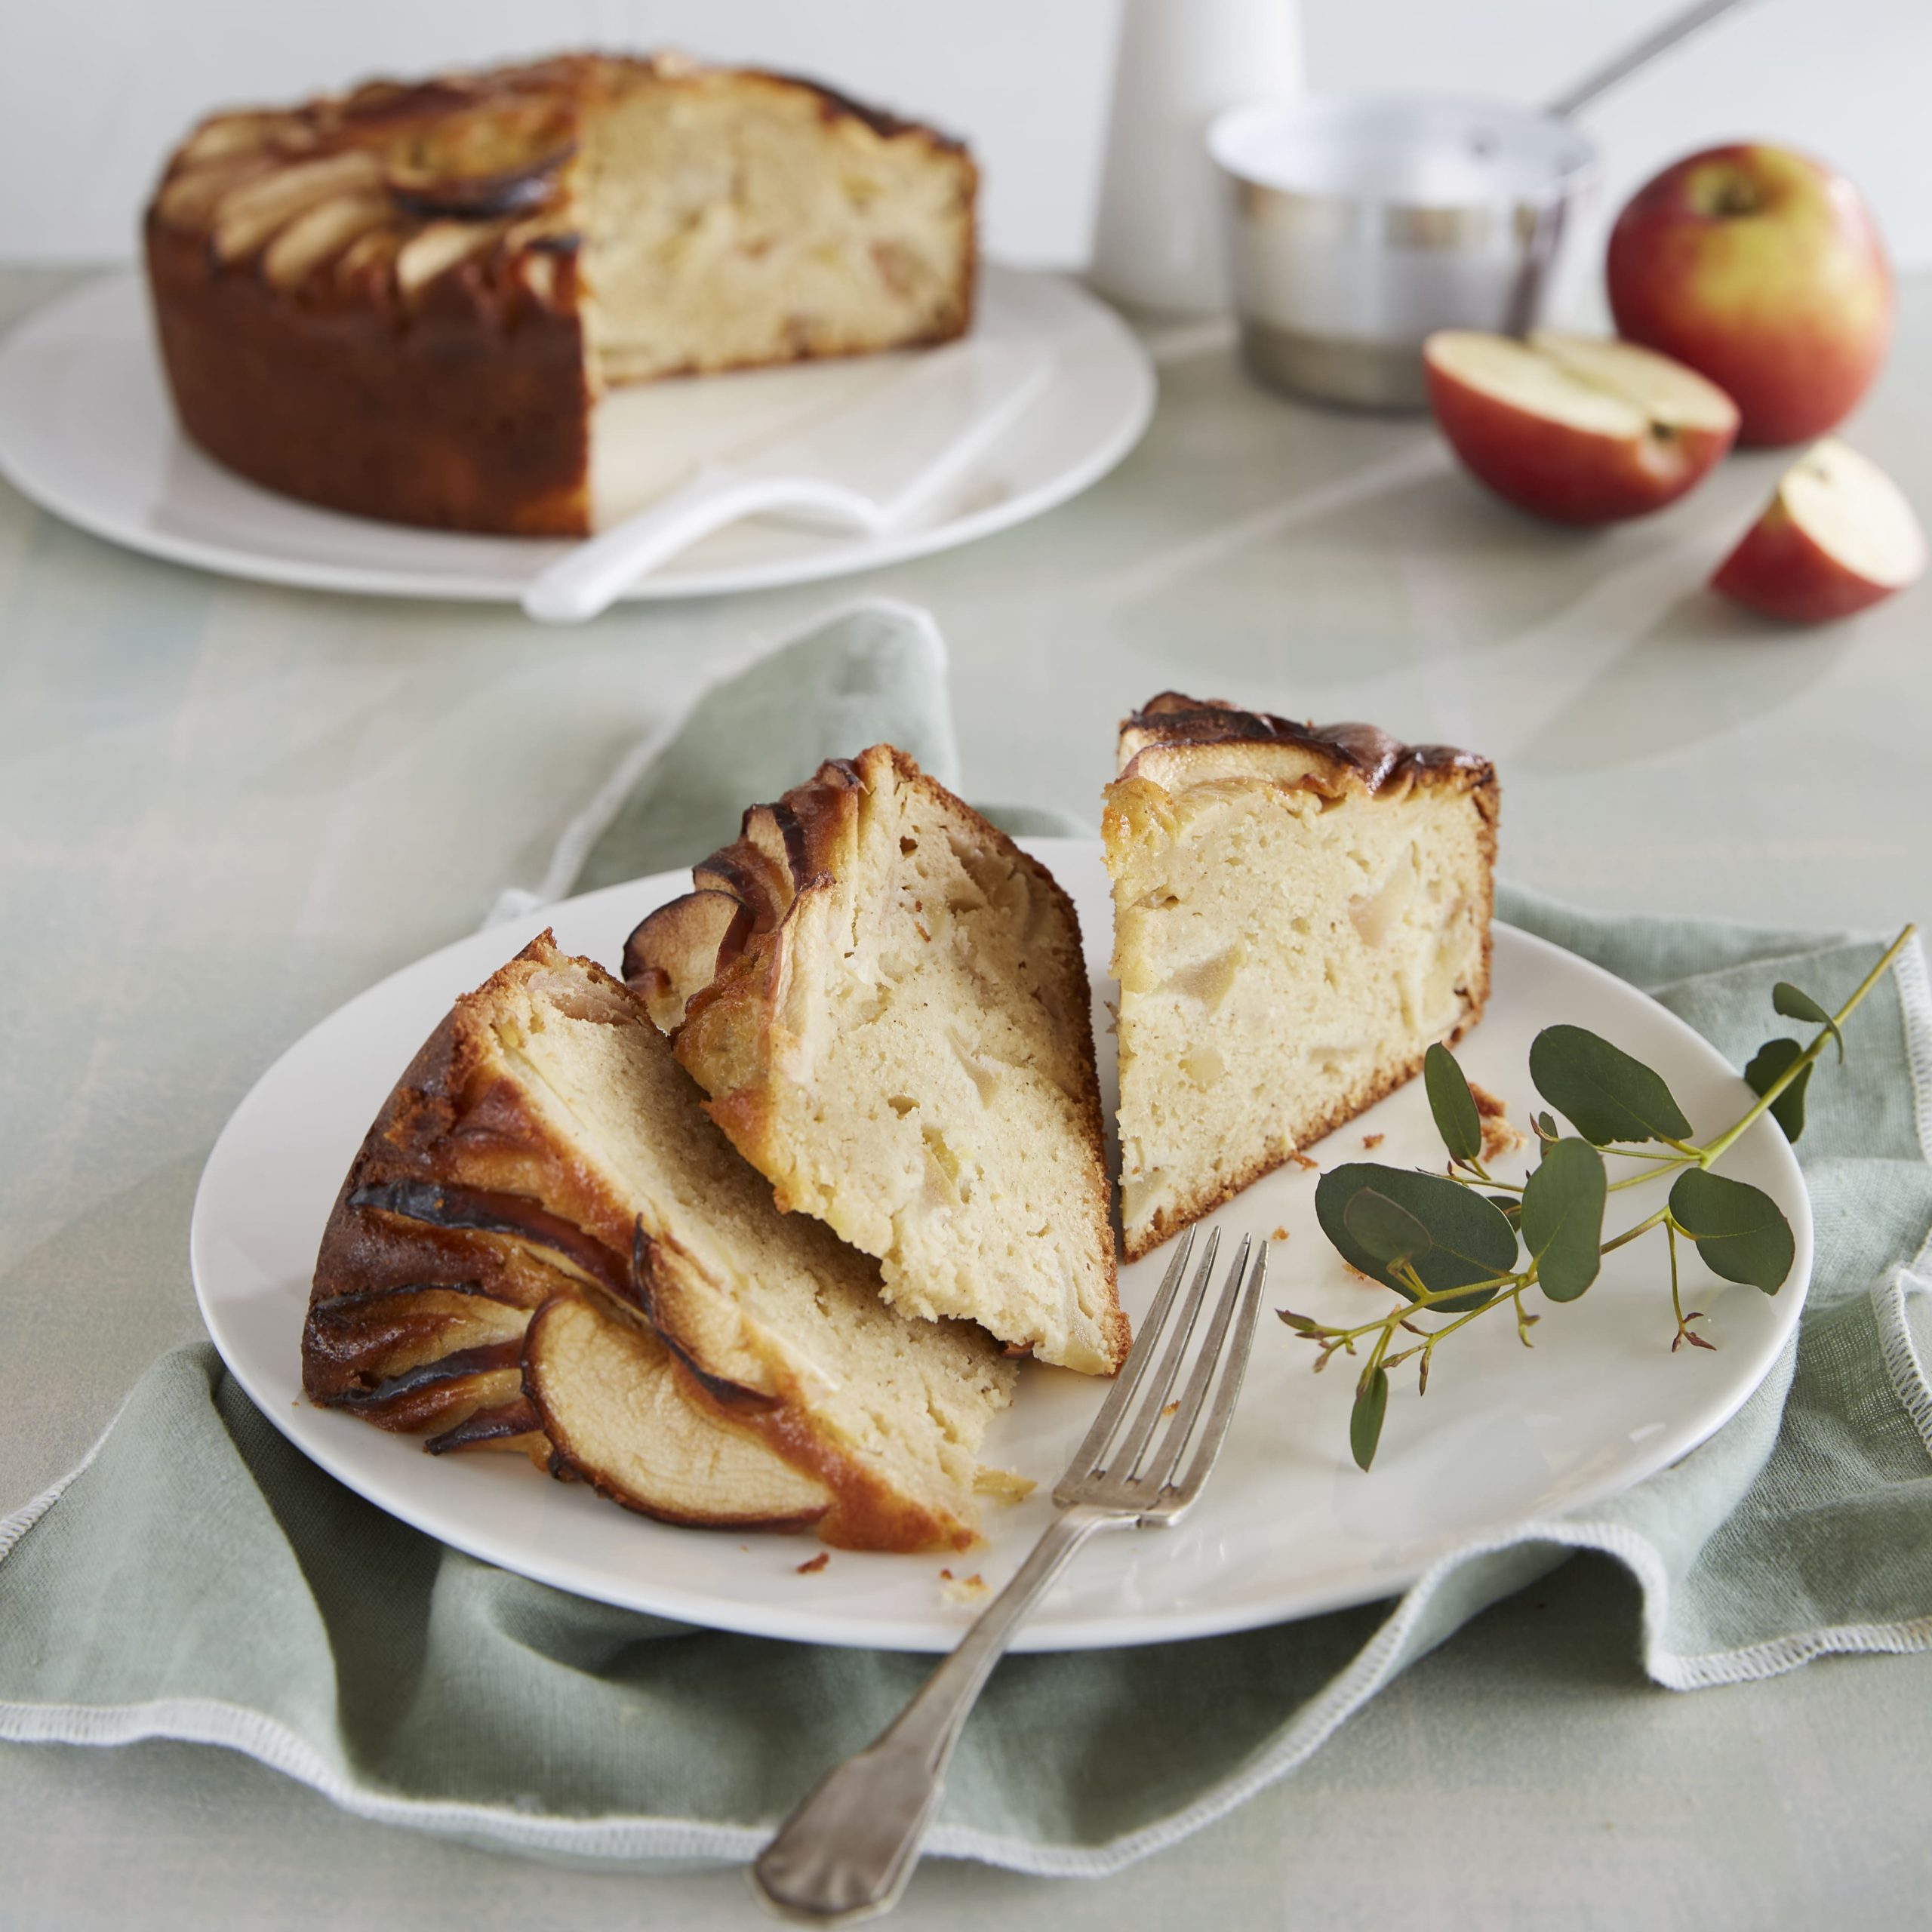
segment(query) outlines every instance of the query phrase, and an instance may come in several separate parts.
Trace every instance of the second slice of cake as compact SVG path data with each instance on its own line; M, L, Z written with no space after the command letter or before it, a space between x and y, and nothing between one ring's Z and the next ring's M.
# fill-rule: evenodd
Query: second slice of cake
M1122 724L1118 777L1108 790L1103 839L1115 901L1123 1222L1127 1257L1135 1259L1414 1075L1432 1042L1457 1038L1479 1017L1487 995L1498 786L1487 760L1444 746L1408 746L1367 724L1315 727L1167 692Z
M819 1217L852 1245L881 1259L884 1295L902 1313L970 1318L1015 1348L1088 1373L1110 1373L1125 1355L1129 1328L1118 1305L1087 978L1072 904L1044 869L891 746L877 746L746 814L741 838L694 869L697 890L648 918L626 946L625 975L675 1041L677 1057L712 1097L708 1109L741 1153L773 1183L779 1206Z

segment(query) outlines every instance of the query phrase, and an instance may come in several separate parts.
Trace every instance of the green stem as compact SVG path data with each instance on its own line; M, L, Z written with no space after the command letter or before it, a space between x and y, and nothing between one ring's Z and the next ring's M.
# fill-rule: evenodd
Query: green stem
M1772 1105L1792 1082L1815 1060L1825 1043L1832 1037L1832 1026L1827 1026L1774 1081L1737 1122L1700 1151L1700 1164L1708 1170ZM1832 1019L1832 1026L1840 1027L1873 988L1917 931L1916 924L1908 924Z
M1693 1155L1649 1157L1657 1164L1643 1173L1628 1176L1617 1182L1609 1183L1607 1191L1615 1192L1654 1180L1669 1173L1694 1163L1697 1157Z
M1679 1338L1684 1334L1684 1319L1681 1303L1677 1248L1675 1244L1676 1226L1674 1220L1667 1218L1665 1223L1669 1257L1672 1300Z
M1626 1230L1622 1234L1602 1244L1600 1252L1607 1254L1635 1239L1668 1218L1669 1210L1667 1206L1659 1210L1642 1222Z

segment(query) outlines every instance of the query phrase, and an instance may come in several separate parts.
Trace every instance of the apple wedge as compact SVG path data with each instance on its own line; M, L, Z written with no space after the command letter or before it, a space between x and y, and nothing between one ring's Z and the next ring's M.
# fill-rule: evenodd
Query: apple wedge
M568 1471L622 1506L666 1521L741 1527L800 1527L818 1521L832 1504L830 1491L771 1448L753 1429L729 1421L648 1327L598 1308L591 1297L567 1294L548 1302L531 1321L524 1347L524 1391L552 1449L552 1468Z
M1835 438L1825 438L1786 472L1770 505L1712 577L1713 588L1752 609L1783 621L1801 624L1829 621L1868 608L1914 582L1927 563L1927 540L1909 504L1891 480L1874 464Z
M1500 497L1533 514L1568 524L1592 525L1648 514L1691 489L1727 453L1737 435L1738 411L1715 385L1668 357L1621 342L1539 331L1527 341L1472 331L1439 331L1425 343L1424 362L1432 407L1445 438L1471 472Z

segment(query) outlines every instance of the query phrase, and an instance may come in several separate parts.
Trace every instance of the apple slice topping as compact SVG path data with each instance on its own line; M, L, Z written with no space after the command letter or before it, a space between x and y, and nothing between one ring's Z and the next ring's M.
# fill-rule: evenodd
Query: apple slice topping
M1442 331L1425 344L1425 367L1436 418L1454 451L1479 479L1518 506L1559 521L1593 524L1648 512L1684 494L1727 453L1737 432L1737 411L1720 389L1672 359L1621 342L1540 331L1527 341L1469 331Z
M1909 503L1884 471L1842 442L1829 437L1817 445L1783 474L1771 503L1714 575L1714 588L1767 616L1794 623L1825 622L1868 608L1914 582L1924 572L1927 559L1927 540Z
M575 131L568 109L552 100L540 98L515 103L491 102L464 113L447 115L413 131L392 145L385 164L388 186L399 204L418 215L474 220L491 219L541 205L553 196L558 174L575 151Z

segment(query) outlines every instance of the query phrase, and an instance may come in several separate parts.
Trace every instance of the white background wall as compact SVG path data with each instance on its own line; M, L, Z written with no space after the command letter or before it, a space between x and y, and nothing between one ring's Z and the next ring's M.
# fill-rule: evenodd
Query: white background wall
M193 117L216 103L296 97L380 70L405 74L584 44L636 48L663 44L812 73L968 136L988 179L985 224L992 251L1020 263L1078 265L1088 246L1118 0L6 0L0 7L0 260L97 260L130 254L136 216L159 157ZM1720 138L1756 134L1810 149L1844 168L1872 198L1901 267L1932 266L1932 0L1754 0L1588 115L1607 158L1598 226L1637 183L1675 155ZM1318 88L1465 92L1527 102L1549 95L1678 7L1681 0L1303 0L1309 79ZM1598 258L1594 234L1575 245L1571 263L1583 272Z

